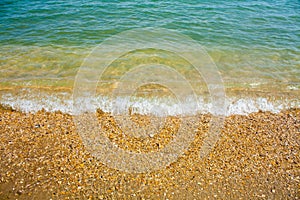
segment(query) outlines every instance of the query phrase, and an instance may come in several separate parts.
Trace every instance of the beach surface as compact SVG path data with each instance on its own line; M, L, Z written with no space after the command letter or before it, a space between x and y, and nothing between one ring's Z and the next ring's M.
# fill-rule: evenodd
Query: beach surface
M0 0L0 118L0 199L176 199L300 199L300 27L300 0L270 1L228 1L224 0L206 1L136 1L102 1L88 0L56 1L52 0L38 1L25 0L21 1ZM215 116L225 116L224 124L213 120ZM91 118L84 118L91 113L96 114ZM76 122L76 115L84 116ZM214 127L221 128L220 134Z
M196 135L188 150L175 162L166 167L156 171L145 173L127 173L107 167L90 154L83 144L81 136L77 131L71 115L60 112L52 112L40 111L36 113L25 113L2 107L0 113L0 199L300 199L299 187L300 181L300 109L289 109L276 114L269 112L259 112L246 115L233 115L226 117L219 139L210 154L200 160L199 151L202 145L203 137L209 126L210 115L202 115L198 118ZM112 130L115 126L111 120L112 125L107 129L109 139L123 149L139 152L155 151L163 147L173 136L174 130L166 128L154 137L147 140L121 136L118 132L108 132L111 126ZM110 118L109 114L98 111L98 118L105 121ZM172 119L176 128L176 119Z

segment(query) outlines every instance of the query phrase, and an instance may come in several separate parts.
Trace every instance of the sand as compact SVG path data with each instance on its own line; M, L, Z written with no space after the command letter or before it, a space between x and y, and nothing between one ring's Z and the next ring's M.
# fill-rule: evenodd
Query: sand
M300 109L290 109L277 114L273 114L269 112L259 112L244 116L235 115L226 118L220 138L208 156L202 159L199 158L199 150L202 144L204 134L208 129L210 115L199 116L197 134L188 151L174 163L157 171L144 173L127 173L109 168L100 162L89 153L83 144L80 136L77 132L71 115L65 114L60 112L50 113L43 111L33 114L23 113L9 109L0 108L0 199L300 199ZM164 147L173 136L171 130L167 128L151 139L139 139L122 136L118 131L108 132L107 137L123 149L140 152L155 151ZM99 118L108 120L109 114L99 112ZM178 119L171 119L170 127L176 127ZM113 124L106 130L117 128ZM139 120L139 116L134 120Z

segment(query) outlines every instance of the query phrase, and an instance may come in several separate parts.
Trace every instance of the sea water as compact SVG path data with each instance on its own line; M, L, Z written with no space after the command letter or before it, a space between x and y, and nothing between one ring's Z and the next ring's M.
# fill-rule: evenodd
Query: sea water
M217 67L223 82L226 94L227 110L227 115L236 114L245 114L261 110L266 111L278 112L283 109L300 107L299 99L300 93L300 4L299 0L262 1L227 1L223 0L209 1L196 1L192 0L182 1L91 1L61 1L48 0L42 1L35 1L23 0L19 1L4 0L0 1L0 103L28 113L44 109L48 111L60 110L72 114L72 95L76 76L84 60L96 46L113 36L122 32L139 28L161 28L175 31L192 39L201 45L211 58ZM151 91L144 88L143 92L149 95L138 95L134 98L124 95L120 96L115 100L119 103L130 102L134 105L135 111L143 114L170 115L204 113L210 112L212 105L209 92L201 76L192 80L200 80L195 82L198 102L190 102L188 96L185 102L178 103L172 100L172 94L164 91L169 88L153 87ZM99 84L97 90L106 92L99 92L93 97L96 107L108 112L112 112L114 108L109 95L118 84L103 85ZM169 63L164 63L163 54L156 61L167 65L178 64L176 70L186 76L193 76L193 67L181 61L175 56L170 56ZM122 65L122 57L110 66L111 70L107 72L106 80L117 80L129 69ZM135 66L140 54L152 56L156 54L155 50L145 50L129 56L131 66ZM197 103L199 110L189 109L193 103ZM174 43L179 42L173 37Z

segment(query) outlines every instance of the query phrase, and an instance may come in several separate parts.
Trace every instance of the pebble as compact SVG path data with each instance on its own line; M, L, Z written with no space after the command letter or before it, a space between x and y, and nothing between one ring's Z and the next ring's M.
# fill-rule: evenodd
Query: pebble
M254 113L247 116L233 115L226 118L220 138L210 153L205 158L199 159L199 150L202 145L203 138L209 127L210 115L197 116L197 126L195 138L187 151L178 160L167 167L154 172L133 174L109 168L92 156L85 148L74 124L72 116L61 112L51 113L43 111L33 114L26 114L11 110L0 109L0 195L7 199L68 199L129 199L133 197L141 199L256 199L259 193L261 198L271 197L277 199L297 199L299 190L299 173L300 109L292 109L276 114L265 112ZM103 121L106 127L107 137L119 147L134 152L146 152L157 151L165 147L174 137L180 125L180 120L174 117L166 118L166 125L161 132L146 138L136 138L122 134L108 113L98 112L99 116Z

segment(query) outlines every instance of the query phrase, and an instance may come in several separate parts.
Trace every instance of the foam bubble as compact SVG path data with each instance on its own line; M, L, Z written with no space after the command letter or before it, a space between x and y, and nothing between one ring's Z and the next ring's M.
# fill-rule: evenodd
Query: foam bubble
M191 101L191 98L187 97L184 102L180 103L171 98L166 97L162 98L144 98L140 97L135 98L124 96L115 98L117 99L112 99L106 96L97 96L93 98L87 97L80 100L83 101L87 101L94 105L88 108L82 108L81 111L92 111L100 108L102 111L121 114L129 111L130 108L131 113L160 116L170 116L183 115L181 116L210 113L216 115L217 115L223 112L212 109L212 104L203 98L197 96L198 102ZM72 95L66 92L54 93L50 94L40 92L42 93L26 93L26 95L14 95L10 93L1 94L0 104L11 107L16 110L27 113L34 113L43 109L46 111L51 112L60 111L64 113L73 114L73 102ZM274 113L278 113L282 110L292 108L300 108L300 99L280 99L270 100L264 97L245 97L241 98L235 97L227 97L226 99L227 105L226 116L237 114L240 115L246 115L250 113L261 111L269 111ZM115 110L115 105L117 105L118 110ZM115 100L115 104L111 103ZM198 110L194 110L195 106Z

